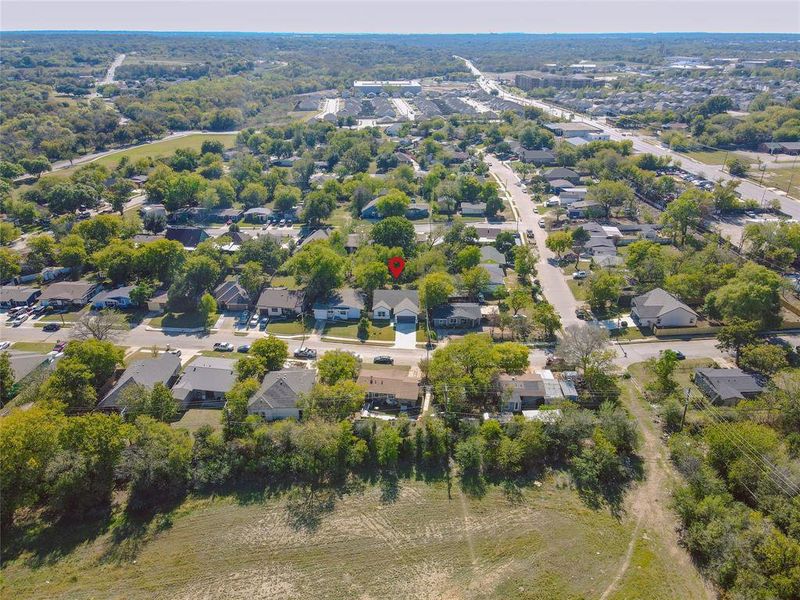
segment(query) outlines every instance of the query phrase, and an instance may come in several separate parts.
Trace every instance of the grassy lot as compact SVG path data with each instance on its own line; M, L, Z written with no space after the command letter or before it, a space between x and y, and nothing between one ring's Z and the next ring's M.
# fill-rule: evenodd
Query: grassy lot
M208 425L219 432L222 428L221 419L221 411L214 409L189 409L181 418L180 420L171 424L172 427L186 429L191 432L196 432L201 426Z
M278 335L302 335L303 331L303 326L298 318L293 320L270 321L267 326L267 332ZM305 319L305 329L306 333L310 333L313 329L315 321L313 317L306 316Z
M792 168L787 167L778 169L767 169L764 175L763 181L764 185L786 191L791 181L791 188L788 194L795 198L800 198L800 167ZM760 172L754 170L751 174L751 179L757 182L760 181Z
M37 322L54 322L58 323L67 322L76 322L87 313L89 312L90 308L88 305L79 309L61 313L52 313L46 314L39 318Z
M13 343L10 348L14 350L30 352L37 352L45 354L51 351L56 342L35 342L19 341Z
M125 364L129 365L133 362L138 360L153 359L158 357L154 357L152 350L149 348L142 348L134 352L125 358ZM162 351L165 349L160 347L157 350Z
M749 156L735 152L717 151L695 151L686 153L686 154L692 158L700 162L711 165L722 165L724 161L730 160L731 158L736 157L749 164L755 162Z
M690 378L696 368L706 368L716 366L716 362L711 359L687 359L682 361L678 361L673 377L681 389L689 387L694 395L701 395L699 389L695 387ZM645 364L646 363L636 363L627 368L634 378L643 384L650 380L651 376Z
M576 300L581 301L585 301L587 297L587 289L586 280L576 280L569 277L567 281L568 286L572 292Z
M284 287L288 289L300 289L301 286L297 283L294 277L290 275L285 276L274 276L270 283L270 287Z
M349 209L349 207L345 205L346 206L339 206L335 208L331 215L327 220L332 226L338 229L343 229L349 226L353 219L352 214Z
M547 482L543 487L509 495L494 487L481 499L465 497L454 483L451 499L445 482L401 481L397 488L368 485L338 496L321 491L312 496L258 498L248 495L236 498L190 499L168 516L152 524L140 543L129 540L115 544L112 530L84 528L86 542L46 533L48 550L36 545L36 536L20 541L29 549L16 558L7 558L2 572L4 596L11 598L173 598L178 600L200 598L447 598L560 599L599 598L613 579L625 557L633 526L628 517L621 522L604 512L587 509L570 489ZM657 543L639 542L626 575L612 598L684 599L696 597L686 578ZM646 531L648 539L658 540L659 531Z
M158 328L194 328L203 327L205 324L203 317L198 313L179 313L169 312L162 315L152 318L149 323L151 327Z
M232 134L194 134L132 148L101 157L93 162L112 168L116 166L123 156L127 156L132 161L149 156L154 158L172 155L177 149L188 148L199 151L203 141L216 140L222 142L227 149L234 145L236 136Z
M328 322L323 332L323 336L340 337L345 338L358 339L358 322L348 322L340 323ZM373 341L393 341L395 337L394 328L388 323L385 325L375 325L371 323L369 330L368 340Z

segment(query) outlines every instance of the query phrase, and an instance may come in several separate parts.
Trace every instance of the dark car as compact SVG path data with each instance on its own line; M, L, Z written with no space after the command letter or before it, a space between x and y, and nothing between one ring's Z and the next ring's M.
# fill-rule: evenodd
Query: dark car
M677 359L680 360L685 360L686 357L682 352L678 351L674 351L675 354Z
M383 355L379 355L381 356L376 356L373 360L374 365L375 364L385 364L392 365L394 361L392 357L391 356Z
M237 352L242 353L248 353L250 349L250 345L248 344L244 344L239 346L238 345Z
M293 354L295 358L306 359L315 359L317 355L317 351L313 349L309 348L301 348L296 350Z
M42 328L44 332L52 332L59 331L61 327L59 324L55 323L48 323Z

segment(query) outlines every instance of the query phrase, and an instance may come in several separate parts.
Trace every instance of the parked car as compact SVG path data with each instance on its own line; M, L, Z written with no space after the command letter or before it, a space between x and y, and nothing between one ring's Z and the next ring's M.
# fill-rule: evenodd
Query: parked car
M315 359L317 355L317 351L313 349L309 348L300 348L293 353L295 358L306 359Z
M535 235L533 230L532 229L528 229L527 231L526 229L526 234L528 237L532 237Z
M63 350L67 344L67 342L58 340L55 344L53 348L54 353L55 352L59 352L63 351Z
M224 352L233 352L234 348L233 344L229 342L218 342L213 345L213 351Z
M588 312L584 309L576 309L575 313L577 318L583 320L588 320L590 316Z
M59 331L61 327L59 324L55 323L46 323L42 329L45 332L52 332Z
M258 326L259 322L259 318L258 314L254 314L251 318L249 322L249 326L250 328L254 328Z
M248 353L250 349L250 345L248 344L244 344L237 347L237 352L242 353Z
M391 365L395 362L392 357L387 355L381 355L374 357L373 364L384 364Z
M179 349L171 349L168 347L166 351L166 352L179 357L181 356L181 350Z
M544 219L539 219L538 224L538 225L540 228L544 228L545 227L545 223Z
M260 318L259 325L259 330L262 331L266 330L266 328L269 322L269 317L265 317Z
M0 342L0 350L4 350L8 348L11 344L11 342L9 341L4 341Z
M533 208L533 212L537 214L539 213L539 210L537 206L534 206Z
M586 279L588 275L586 271L582 270L578 270L578 271L573 272L572 277L577 280L584 279Z
M12 326L16 327L20 325L26 320L28 319L28 314L26 313L22 313L16 317L12 323Z

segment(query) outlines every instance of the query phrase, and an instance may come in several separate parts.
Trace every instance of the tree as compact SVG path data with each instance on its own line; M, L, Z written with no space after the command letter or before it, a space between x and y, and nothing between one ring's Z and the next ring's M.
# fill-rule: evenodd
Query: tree
M303 220L311 227L317 226L323 221L328 218L336 207L336 200L334 196L321 190L316 190L309 193L305 198L302 216Z
M206 292L200 297L198 304L198 312L202 317L205 328L208 329L216 322L217 314L217 304L215 299L210 293Z
M9 245L20 236L21 230L9 222L0 222L0 246Z
M161 382L157 382L152 389L136 384L127 386L122 392L119 404L123 411L125 421L134 422L139 415L146 415L162 422L172 422L180 409L178 401L173 396L171 390Z
M319 380L323 384L331 386L343 381L355 381L361 368L358 360L352 353L340 350L332 350L325 353L319 360L317 365Z
M677 390L678 386L677 382L673 379L674 372L677 366L678 359L676 353L671 350L665 350L657 359L653 358L648 361L648 366L655 378L647 387L661 397L666 397L673 393Z
M514 287L509 294L507 301L514 314L517 315L519 311L527 307L531 304L531 298L530 291L523 287Z
M132 182L126 179L118 179L108 190L108 197L114 211L119 212L121 216L124 211L124 206L130 197L131 192L134 190L134 186Z
M566 327L557 347L558 355L564 358L568 364L578 365L583 372L592 367L599 368L608 366L613 356L613 351L609 351L609 335L607 330L596 325L590 324L574 324Z
M105 309L96 312L92 311L84 314L78 321L74 323L71 332L71 337L78 340L90 340L92 339L100 341L117 339L128 328L126 319L120 312L113 309Z
M68 235L61 239L59 247L57 260L62 266L71 268L74 274L80 274L87 259L88 255L83 239L76 235Z
M408 196L402 191L396 189L390 191L386 194L378 198L376 202L376 207L382 218L395 216L400 217L404 216L410 203Z
M464 271L461 276L463 285L470 297L475 298L480 293L487 289L490 282L490 276L488 272L485 268L478 266Z
M19 274L21 270L21 259L18 253L6 248L0 248L0 278L5 281L10 279Z
M628 251L626 257L626 265L640 284L646 284L647 289L662 286L666 277L667 265L661 245L648 240L637 240L628 246Z
M302 196L302 192L298 187L283 185L281 184L276 187L273 194L275 211L285 213L293 211L300 201Z
M482 407L486 403L489 391L494 389L497 375L501 372L498 352L490 337L482 334L468 334L462 338L454 340L434 352L431 358L428 371L437 401L443 405L448 402L450 410L468 409L472 406Z
M266 188L262 183L256 182L249 182L244 188L240 194L240 199L244 204L246 208L251 208L264 206L269 200L269 194Z
M249 261L244 264L241 269L238 280L241 285L245 289L252 300L256 300L262 288L264 287L266 279L262 265L254 261Z
M10 356L8 352L3 352L0 356L0 405L4 405L13 397L15 378L14 372L11 366L10 360Z
M93 409L97 401L95 386L93 385L94 375L86 365L76 358L65 357L58 362L55 370L44 385L41 393L42 397L49 400L64 403L69 409Z
M447 273L441 272L433 272L424 277L419 284L419 289L420 301L422 305L426 310L430 310L440 305L445 303L452 294L454 290L451 277Z
M547 248L556 253L557 257L560 259L563 253L571 249L573 242L572 234L567 231L556 231L550 233L547 238L545 244Z
M135 258L135 270L143 277L160 281L165 284L171 283L180 270L187 258L187 253L179 241L163 239L144 244L139 248Z
M731 180L724 182L720 180L716 182L712 194L713 202L716 209L723 212L727 212L738 208L740 204L736 190L740 182Z
M529 365L529 349L525 345L513 342L503 342L495 346L498 367L503 371L510 374L521 374L525 372Z
M618 301L624 281L621 276L609 270L601 270L593 273L589 279L587 294L587 300L592 309L601 312L605 312L609 304L614 304Z
M392 216L384 219L374 225L371 234L374 243L380 245L390 248L402 248L405 257L413 256L415 252L416 240L416 233L412 222L406 218L401 216Z
M459 251L455 258L455 270L461 272L475 267L479 265L481 261L481 256L480 249L476 246L467 246Z
M621 181L601 180L600 182L589 187L586 197L586 201L593 201L598 203L604 209L606 218L610 216L611 207L616 206L625 205L633 201L634 197L633 190L625 183Z
M699 223L701 214L700 199L708 194L691 189L683 193L677 198L668 204L663 213L661 219L667 230L671 232L674 242L679 236L681 247L685 244L687 234L689 227L696 227Z
M374 290L383 288L389 281L389 272L386 264L378 261L372 261L365 263L356 265L353 270L354 281L357 287L365 292L371 303Z
M505 256L507 256L511 250L515 248L516 244L514 234L508 231L500 231L495 239L494 246L499 252Z
M307 298L314 299L322 297L332 290L341 286L344 281L344 273L346 262L345 258L338 254L326 242L313 242L306 245L286 262L285 267L288 272L294 275L298 283L305 286Z
M771 376L783 369L789 366L786 350L779 345L771 344L752 344L744 346L741 350L739 364L743 369L756 372L766 376Z
M556 331L561 330L561 320L553 305L548 302L543 301L535 303L531 316L534 324L541 329L546 339L550 339L554 337Z
M262 361L266 371L277 371L283 368L284 363L288 356L288 346L286 342L272 335L267 336L269 337L257 339L251 346L249 353Z
M331 385L320 383L314 385L312 389L306 396L302 397L299 403L302 408L304 417L313 417L318 416L322 418L337 421L347 418L362 408L366 394L366 388L349 379L343 379Z
M514 255L514 269L520 279L525 279L536 274L535 259L529 247L525 246L516 246L513 251Z
M738 157L734 156L727 161L728 170L731 175L738 177L746 177L749 169L749 164L744 160Z
M717 335L717 347L721 350L729 351L734 351L736 365L739 366L740 352L743 346L752 345L756 341L759 323L755 321L746 321L737 317L733 317L724 324Z
M783 287L783 280L778 274L768 268L748 261L740 268L729 282L706 296L706 310L712 318L721 318L728 320L737 317L747 321L758 321L762 327L771 327L780 323L780 292Z
M98 390L111 378L117 365L123 363L124 353L122 349L115 346L108 341L103 341L96 339L87 339L83 341L72 341L68 343L64 351L65 357L76 359L89 368L93 376L93 385Z
M45 156L38 156L33 158L24 158L18 162L25 170L29 174L33 175L38 179L42 173L46 172L51 170L51 163Z

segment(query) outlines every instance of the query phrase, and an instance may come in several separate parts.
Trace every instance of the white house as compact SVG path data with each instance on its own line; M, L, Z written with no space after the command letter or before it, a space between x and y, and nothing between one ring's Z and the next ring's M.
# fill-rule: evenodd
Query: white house
M92 302L93 309L114 308L129 308L136 305L130 298L130 292L137 286L124 286L112 290L108 290L100 293L95 296Z
M562 206L568 206L574 202L583 201L587 195L587 187L571 187L569 188L562 189L558 197Z
M343 288L343 289L332 292L325 298L316 302L313 307L314 317L318 320L356 320L360 318L361 312L364 308L364 299L362 294L350 288Z
M682 302L661 288L656 288L647 293L632 299L631 304L631 316L640 326L649 327L692 327L697 325L698 314Z
M398 323L416 323L420 310L419 295L417 290L375 290L373 297L373 319L378 320L393 320Z

